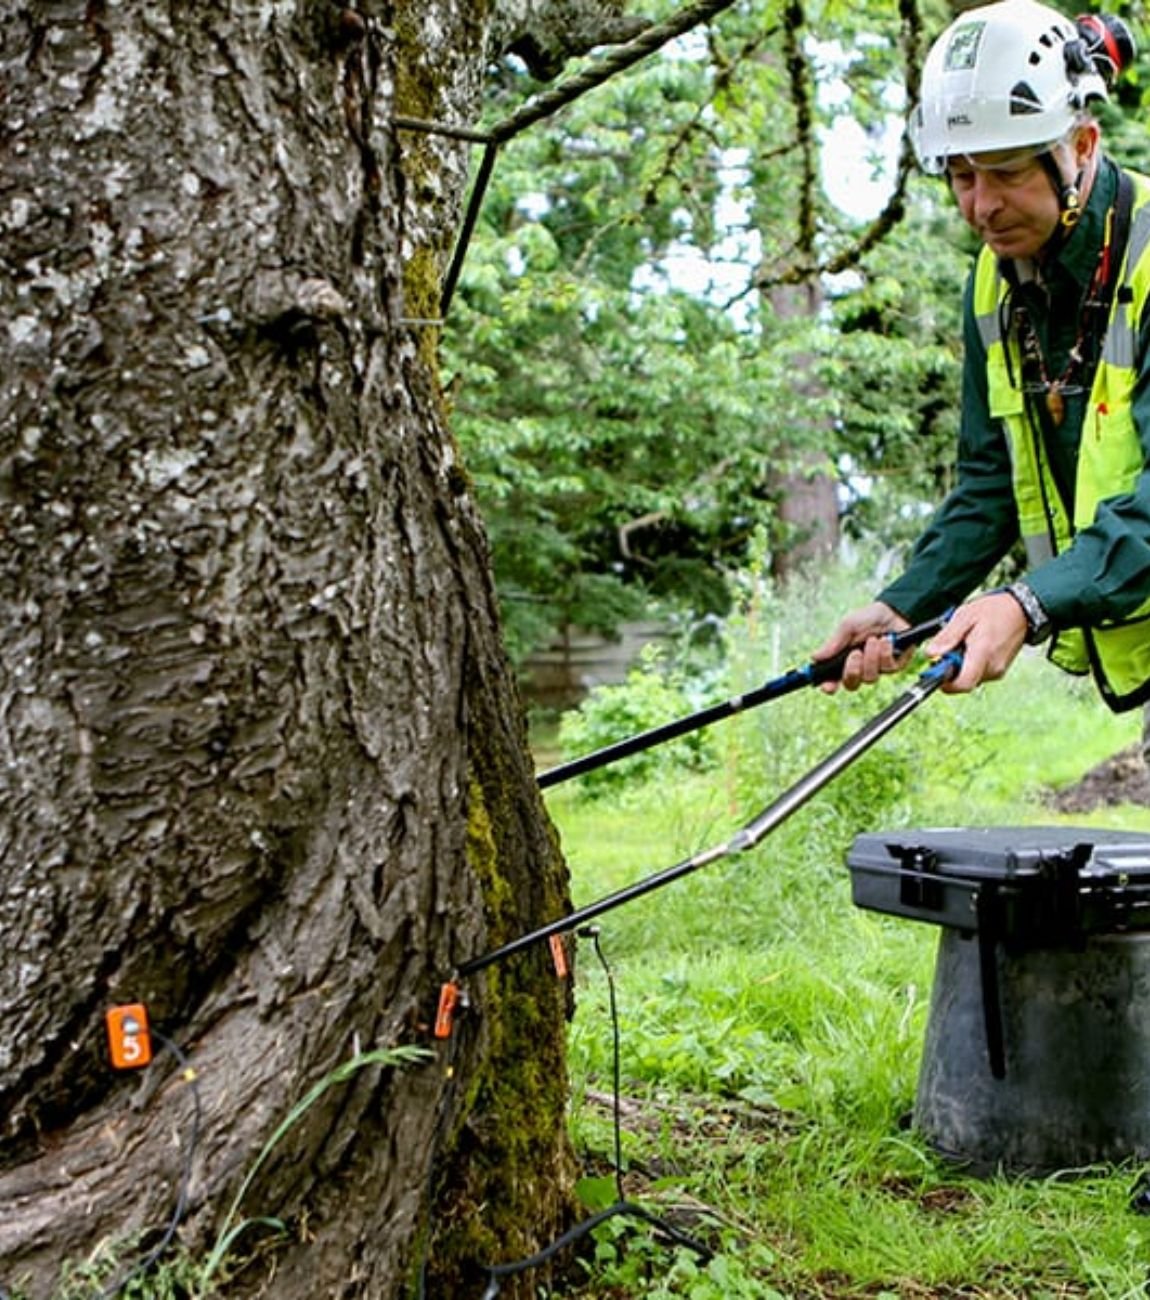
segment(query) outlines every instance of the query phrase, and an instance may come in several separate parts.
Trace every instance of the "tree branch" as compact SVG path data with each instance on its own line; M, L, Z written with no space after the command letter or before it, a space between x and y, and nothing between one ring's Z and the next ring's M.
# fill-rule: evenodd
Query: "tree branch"
M793 284L844 271L858 264L869 251L880 243L905 216L907 184L915 163L908 133L904 127L894 187L881 212L851 245L826 261L792 265L778 275L770 276L761 273L755 277L751 287L762 290L781 285ZM904 81L909 106L917 103L921 84L923 29L919 0L899 0L904 61Z
M698 0L663 22L653 24L625 45L596 61L582 72L566 80L551 90L531 99L508 118L491 129L489 137L494 143L502 143L557 111L673 40L731 6L736 0Z
M797 247L799 265L813 262L816 243L816 198L818 183L818 149L815 137L813 95L809 65L801 43L805 27L805 14L800 0L789 0L783 25L786 67L790 84L801 162Z
M558 76L567 61L587 53L597 46L618 44L631 39L645 28L646 20L636 16L627 17L621 13L622 0L551 0L542 7L537 0L504 0L497 10L492 39L497 52L515 54L523 60L532 76L546 81Z

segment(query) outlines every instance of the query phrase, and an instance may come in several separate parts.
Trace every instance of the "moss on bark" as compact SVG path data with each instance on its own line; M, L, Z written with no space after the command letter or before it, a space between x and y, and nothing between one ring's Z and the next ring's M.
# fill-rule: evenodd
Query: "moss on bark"
M563 1230L573 1215L574 1161L565 1130L568 1090L565 1045L571 990L554 972L545 944L491 967L479 978L472 1031L480 1037L482 1060L468 1083L461 1121L445 1154L434 1251L436 1294L465 1294L483 1280L482 1267L526 1256ZM569 910L565 868L551 824L539 802L533 787L525 799L520 764L507 760L507 747L480 741L481 753L475 756L485 775L472 781L468 817L468 857L483 892L491 947ZM506 866L523 858L505 853L504 837L516 838L534 810L545 833L528 859L528 878L518 878ZM529 1274L504 1282L504 1295L535 1296L539 1278Z
M432 1201L427 1289L434 1295L479 1294L485 1277L483 1266L531 1254L571 1221L574 1163L565 1128L568 1090L565 1049L571 989L556 977L545 945L489 968L469 983L472 1011L459 1022L451 1049L456 1096L440 1140ZM465 707L468 773L467 863L483 900L483 945L488 949L568 911L567 876L558 841L535 784L523 710L495 625L490 639L481 631L470 648ZM434 217L410 242L404 269L405 311L410 317L437 318L443 272L452 249L471 147L435 136L405 133L400 153L406 199ZM395 112L440 121L454 58L419 47L425 0L400 0L394 17L398 44ZM491 5L467 0L454 8L455 47L482 61ZM420 334L420 353L430 383L438 388L435 330ZM535 1296L538 1276L506 1280L501 1293L512 1298Z

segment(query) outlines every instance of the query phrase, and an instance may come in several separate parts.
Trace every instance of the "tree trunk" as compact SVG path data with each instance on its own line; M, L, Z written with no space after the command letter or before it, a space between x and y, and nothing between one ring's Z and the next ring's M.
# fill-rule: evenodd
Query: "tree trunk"
M320 3L169 5L71 0L25 5L0 2L0 51L7 117L0 199L7 354L0 383L0 1108L0 1289L51 1296L64 1263L170 1222L198 1095L203 1111L180 1238L194 1252L213 1241L242 1178L295 1103L342 1062L380 1046L426 1043L439 983L460 961L566 907L563 865L534 784L519 701L501 647L483 533L447 428L436 382L433 319L469 156L456 140L393 131L393 114L474 123L490 7L470 0L396 0L355 9ZM364 1068L329 1088L281 1138L246 1193L239 1216L277 1215L288 1227L235 1285L278 1297L399 1295L430 1216L432 1295L468 1296L479 1263L528 1252L564 1222L570 1156L563 1136L565 992L530 952L474 982L474 1010L429 1061L410 1069ZM164 1049L138 1074L109 1069L102 1021L107 1007L137 1000L195 1068L197 1094Z
M780 185L768 184L763 209L765 234L776 212L785 204L795 215L794 241L785 250L768 245L763 267L764 307L781 321L816 320L822 305L822 288L813 270L818 260L818 151L815 110L815 77L806 43L808 34L803 6L789 1L784 7L782 74L787 75L798 169ZM832 556L840 538L835 479L827 472L826 441L820 429L814 438L810 403L819 391L811 357L799 355L789 367L794 428L786 450L786 463L776 466L768 484L776 510L771 567L774 578L784 583L804 568ZM782 271L803 273L798 283L790 283L790 274L779 276ZM765 52L759 56L772 64L773 56Z
M826 472L827 453L809 448L824 439L798 438L788 450L788 464L771 475L771 496L777 503L777 526L780 543L772 549L772 574L783 583L807 567L828 561L835 554L840 539L839 516L835 478ZM772 313L782 321L816 317L821 305L821 293L816 283L798 286L776 286L768 293ZM804 359L800 358L791 378L796 396L814 398L818 392L815 378L804 372Z

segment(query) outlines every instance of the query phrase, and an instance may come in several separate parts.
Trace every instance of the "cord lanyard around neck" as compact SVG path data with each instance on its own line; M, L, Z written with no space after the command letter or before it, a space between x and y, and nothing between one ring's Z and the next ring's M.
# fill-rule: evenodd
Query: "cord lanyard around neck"
M1116 276L1126 246L1133 196L1133 185L1126 173L1120 173L1117 197L1105 215L1103 240L1091 278L1080 301L1077 316L1077 332L1061 374L1052 379L1040 339L1029 309L1017 293L1017 277L1011 264L1008 273L1012 291L1011 323L1017 334L1022 363L1023 392L1042 396L1051 421L1056 428L1064 422L1066 410L1065 398L1088 390L1092 383L1106 329Z

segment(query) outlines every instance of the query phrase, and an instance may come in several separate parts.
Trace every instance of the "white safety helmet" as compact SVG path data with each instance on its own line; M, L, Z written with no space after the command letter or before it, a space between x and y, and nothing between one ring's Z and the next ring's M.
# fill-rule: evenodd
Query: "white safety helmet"
M1033 0L999 0L962 13L932 46L923 69L921 99L911 116L910 134L921 168L932 175L944 173L949 157L1024 148L1045 149L1065 137L1092 99L1107 99L1107 84L1076 22Z

